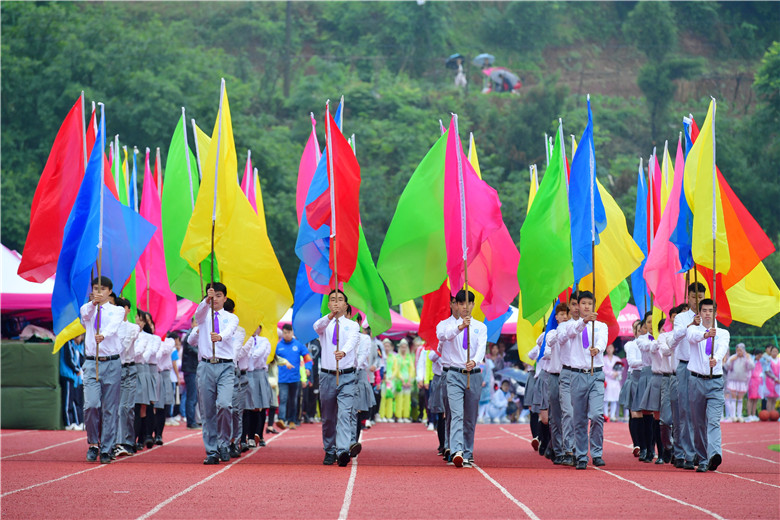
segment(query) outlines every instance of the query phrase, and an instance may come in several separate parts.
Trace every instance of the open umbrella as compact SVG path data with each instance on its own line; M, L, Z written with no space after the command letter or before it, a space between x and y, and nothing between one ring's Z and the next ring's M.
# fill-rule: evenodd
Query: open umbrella
M527 373L517 369L513 368L505 368L496 372L497 375L501 375L505 378L510 378L515 380L519 383L523 384L527 381L528 375Z
M445 64L446 67L451 69L458 70L458 60L462 60L465 61L465 57L459 53L455 53L450 56L447 60Z
M491 68L486 68L482 70L498 88L494 88L494 90L499 92L520 89L521 84L518 76L509 70L502 67L493 67ZM504 88L504 85L508 85L509 88Z
M495 58L492 54L482 53L475 57L472 62L475 66L482 67L490 66L495 62Z

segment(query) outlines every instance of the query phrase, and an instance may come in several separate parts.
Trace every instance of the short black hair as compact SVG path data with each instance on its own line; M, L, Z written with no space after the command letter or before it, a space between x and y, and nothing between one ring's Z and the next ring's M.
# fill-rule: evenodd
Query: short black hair
M328 295L328 299L330 299L330 296L334 294L335 293L341 293L344 297L345 304L346 303L348 303L348 298L346 294L340 289L334 289L330 291Z
M467 291L463 289L458 291L455 297L455 301L459 303L465 303L467 299ZM475 302L475 296L472 291L468 291L468 302Z
M223 283L219 282L215 282L213 283L208 283L206 286L206 291L208 291L208 289L213 288L215 292L222 292L226 297L228 293L227 288Z
M580 291L577 299L578 303L585 299L589 299L593 301L595 305L595 298L594 294L590 291L585 290L587 291Z
M717 305L713 300L709 298L706 298L699 301L699 311L700 313L704 305L712 305L715 312L716 310L717 312Z
M363 315L359 312L352 318L360 324L362 324L363 320Z
M96 277L92 280L91 284L92 286L99 285L103 287L107 287L110 291L113 289L113 284L111 280L106 276L99 276L101 277Z
M658 330L661 331L666 322L666 318L661 318L658 324Z
M573 290L570 295L569 298L569 302L573 301L571 300L578 301L579 296L580 292L577 290Z
M180 339L180 337L179 333L173 331L166 333L166 338L176 339Z
M283 323L282 330L284 331L288 331L292 332L293 330L293 328L291 324L289 324L285 323L284 325Z
M349 315L351 315L353 313L353 309L351 305L349 304L347 304L346 314Z
M706 294L706 288L704 284L700 282L692 282L688 287L688 293L695 292L705 292Z
M647 319L650 317L652 317L652 311L647 311L641 321L642 326L643 325L647 323Z
M226 301L224 303L223 307L227 312L234 313L236 307L235 302L231 299L226 297ZM217 290L216 288L215 291Z
M120 297L115 298L115 300L117 306L125 308L131 308L132 306L131 302L128 299Z

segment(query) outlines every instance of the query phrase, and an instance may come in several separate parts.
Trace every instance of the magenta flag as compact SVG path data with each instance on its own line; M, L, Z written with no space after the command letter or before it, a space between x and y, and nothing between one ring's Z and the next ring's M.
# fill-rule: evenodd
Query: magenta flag
M300 223L305 205L306 197L320 157L320 152L315 130L316 122L311 114L312 130L300 160L296 193L296 205L298 222Z
M245 170L241 185L241 189L249 201L256 214L257 212L257 199L255 185L254 174L251 161L251 151L248 151L247 162L246 160Z
M175 319L177 311L177 300L169 285L165 261L161 219L161 202L159 193L149 169L148 152L147 153L146 171L144 176L142 197L139 210L140 214L157 228L151 240L140 257L136 267L136 285L137 307L150 313L155 323L155 334L163 338L169 330Z
M684 158L681 141L678 145L674 170L673 186L645 264L644 277L654 296L654 305L668 314L669 310L675 305L686 301L685 278L684 274L679 272L681 268L678 249L670 238L677 224L680 206L679 202L683 182Z
M464 227L469 271L469 285L485 296L481 307L488 320L494 319L505 313L509 305L519 293L518 281L516 276L520 255L502 219L501 205L497 192L477 175L463 151L453 117L448 138L445 161L444 214L445 240L447 255L447 268L452 295L464 287ZM465 198L465 216L462 211L461 189ZM458 169L462 169L462 186Z

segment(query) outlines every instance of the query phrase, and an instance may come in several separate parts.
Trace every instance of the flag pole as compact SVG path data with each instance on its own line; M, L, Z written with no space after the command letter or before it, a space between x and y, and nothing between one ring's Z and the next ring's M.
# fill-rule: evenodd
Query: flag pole
M549 166L550 161L550 157L549 142L548 135L545 131L544 138L545 146L546 160L546 164L548 168Z
M159 176L157 188L158 190L158 194L161 198L162 194L163 174L161 163L160 148L157 146L156 151L155 165Z
M133 200L134 210L138 213L138 201L137 178L137 162L138 148L134 146L133 157L133 173L132 177L133 193Z
M221 140L222 114L225 89L225 81L223 77L221 80L220 97L218 116L218 136L215 161L214 188L211 233L211 289L214 285L215 239L215 229L217 209L217 196L218 176L219 160ZM214 326L217 322L216 317L213 298L212 297L211 304L212 333L216 327ZM216 363L216 343L212 338L212 363Z
M186 122L185 107L182 107L182 121L185 157L187 168L191 202L191 206L193 213L195 208L194 189L192 178L192 171L190 159L190 151L188 145L187 131ZM199 262L198 269L201 292L201 300L205 296L204 291L202 269Z
M129 190L130 186L129 181L130 183L129 173L128 169L129 167L127 159L128 154L127 151L127 146L123 144L123 150L125 158L124 164L124 168L122 172L124 176L125 180L125 184L126 194L128 201L128 207L131 203Z
M713 178L712 193L713 200L712 205L712 245L713 251L712 288L711 293L715 309L717 305L716 296L716 279L717 275L716 268L716 246L717 224L716 200L717 178L716 155L715 122L717 103L714 97L712 97L713 110L711 123L712 139L712 164L712 174ZM710 353L710 360L714 359L714 354L715 346L713 337L713 344ZM713 313L712 329L716 327L715 317L715 313ZM710 365L710 376L713 376L713 367Z
M97 278L99 291L102 291L102 258L103 236L104 200L104 190L105 160L100 160L100 178L99 182L100 188L99 220L98 237ZM104 154L105 134L105 107L103 103L99 103L101 110L101 126L103 130L101 136L104 142L95 144L101 146L101 150ZM99 381L99 343L96 341L95 367L96 373L96 381ZM97 309L96 328L96 335L100 335L101 317L101 304L99 304Z
M338 275L338 255L336 249L336 216L335 193L335 174L333 168L332 146L331 121L329 106L330 100L326 100L326 143L327 163L326 165L329 177L329 183L331 214L330 252L333 256L334 267L333 271L334 286L336 301L338 301L338 292L339 288ZM338 321L340 317L337 314L334 330L336 352L339 348L339 332ZM336 385L339 385L339 359L336 357Z
M312 124L312 134L314 134L315 142L316 144L315 149L315 153L316 163L320 163L319 162L321 155L321 151L320 151L318 143L316 143L316 123L313 112L310 112L310 116Z
M592 289L594 301L594 313L597 309L596 302L596 275L595 252L595 239L596 237L595 224L595 159L589 148L590 193L591 230L592 245L591 249L592 255L593 274L592 279ZM591 347L595 347L595 320L591 322L591 333L592 343ZM591 377L594 373L594 356L591 354ZM572 134L572 157L574 154L574 137ZM590 96L588 93L587 97L589 112L590 114Z
M86 126L87 122L85 108L85 97L83 89L81 92L80 101L82 113L82 137L83 151L84 167L85 171L87 166L88 160L87 152L86 133Z
M654 225L654 191L655 187L654 182L654 177L656 172L655 167L657 163L657 152L656 147L653 147L653 152L649 161L648 168L649 207L648 243L648 254L652 250L655 230ZM645 310L652 312L653 308L653 291L648 289L650 300L650 308ZM650 333L652 336L652 326Z
M458 126L458 118L457 114L452 114L455 136L456 152L458 175L461 221L461 242L463 258L464 272L464 289L467 307L469 302L468 267L467 221L466 207L465 188L462 160L462 151L460 145ZM466 327L464 330L467 354L467 364L470 360L470 327ZM466 389L470 389L470 370L467 374Z

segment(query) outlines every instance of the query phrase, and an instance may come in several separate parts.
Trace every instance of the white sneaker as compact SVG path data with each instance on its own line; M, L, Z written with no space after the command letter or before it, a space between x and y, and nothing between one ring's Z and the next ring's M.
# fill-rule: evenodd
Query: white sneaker
M430 431L434 431L435 429L433 424L429 423L427 427L427 430Z
M84 423L80 423L73 429L79 431L83 431L85 430L85 426Z
M66 426L65 429L65 430L69 431L73 431L78 426L74 423L71 424Z

